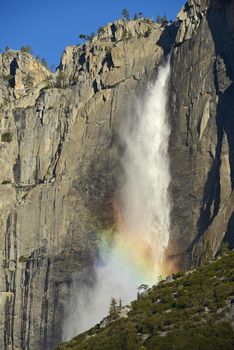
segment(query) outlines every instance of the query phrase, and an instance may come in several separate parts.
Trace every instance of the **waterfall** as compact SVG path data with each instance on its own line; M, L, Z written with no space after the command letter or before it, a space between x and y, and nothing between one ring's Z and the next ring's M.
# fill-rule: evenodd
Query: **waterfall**
M168 60L167 63L159 68L156 81L148 86L145 96L135 101L134 106L123 121L120 130L120 135L125 151L121 160L124 176L123 186L117 191L119 200L115 205L117 209L116 222L116 232L111 247L104 244L101 248L101 259L96 264L96 283L93 288L74 286L70 300L70 305L65 323L63 336L65 340L93 326L108 314L109 305L111 298L122 299L123 304L128 303L136 297L138 286L143 283L150 284L157 282L158 276L164 272L164 253L168 244L170 224L170 202L168 192L170 177L168 151L168 142L170 131L167 112L168 92L168 82L170 71L170 64Z
M170 132L167 111L168 79L170 72L170 66L169 61L165 65L159 68L158 76L155 83L150 85L143 100L136 101L134 113L131 113L121 127L121 137L126 149L122 162L126 180L124 185L121 190L121 214L122 228L129 239L140 243L141 249L145 248L151 256L148 256L154 264L156 270L162 266L165 250L168 244L170 223L170 202L168 193L168 189L170 182L170 175L168 151L168 143Z

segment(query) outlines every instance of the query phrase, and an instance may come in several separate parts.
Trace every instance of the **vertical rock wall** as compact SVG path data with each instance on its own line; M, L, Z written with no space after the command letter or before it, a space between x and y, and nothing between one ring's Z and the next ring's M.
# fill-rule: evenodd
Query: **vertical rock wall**
M172 69L170 99L170 104L172 131L170 143L173 206L171 227L172 229L169 253L179 265L186 266L197 265L206 253L216 254L225 235L229 242L233 245L233 210L234 206L233 197L234 165L233 161L234 143L234 97L233 93L234 69L234 56L233 1L215 1L189 0L178 16L179 26L172 58Z

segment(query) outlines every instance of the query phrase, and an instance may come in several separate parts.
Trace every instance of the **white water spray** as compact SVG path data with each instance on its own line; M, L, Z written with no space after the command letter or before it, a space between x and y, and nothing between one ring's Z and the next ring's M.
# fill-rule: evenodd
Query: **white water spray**
M126 175L126 182L121 191L123 219L125 223L126 229L129 234L134 234L136 240L140 240L150 247L152 256L156 265L163 261L165 250L168 244L170 223L170 202L168 193L168 189L170 182L170 176L168 150L168 143L170 132L167 113L167 89L170 66L169 61L166 65L159 68L158 76L156 82L149 87L145 99L136 102L135 112L122 127L122 139L126 146L126 151L122 161L124 170Z
M122 299L123 304L128 303L136 297L137 287L142 283L155 283L158 276L162 273L162 269L165 250L168 244L170 223L170 203L168 193L170 179L168 151L168 142L170 131L167 113L167 102L168 82L170 71L169 60L165 66L161 66L155 83L150 85L144 97L136 102L134 112L130 113L121 126L120 133L122 141L125 146L125 151L122 161L123 168L125 175L125 181L120 191L120 201L118 229L114 242L110 250L101 247L102 261L97 263L96 270L96 283L93 288L83 287L74 284L64 328L63 337L66 340L91 327L97 323L108 314L109 305L111 298Z

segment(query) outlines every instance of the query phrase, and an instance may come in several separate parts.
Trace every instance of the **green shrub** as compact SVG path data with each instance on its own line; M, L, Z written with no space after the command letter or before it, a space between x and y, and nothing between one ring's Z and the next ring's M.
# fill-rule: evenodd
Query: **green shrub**
M125 41L126 41L132 38L132 34L125 29L124 28L122 35L122 40Z
M87 35L83 34L80 34L79 37L81 40L86 40L87 39Z
M31 46L29 45L25 45L27 46L22 46L20 50L22 53L28 53L33 54L33 51Z
M28 259L24 256L22 254L19 258L19 263L25 263L27 260Z
M126 40L128 35L128 33L126 29L124 29L122 35L122 40Z
M222 242L221 245L220 249L220 253L221 257L223 257L230 252L230 248L228 242Z
M184 276L184 272L179 272L177 273L176 273L172 275L173 279L176 279Z
M59 71L59 73L56 78L55 87L58 88L65 88L64 82L65 76L64 72Z
M11 142L13 138L13 134L10 132L4 132L6 133L2 134L1 138L2 142L6 142L9 143Z
M4 185L9 184L11 184L11 181L8 179L6 179L2 181L3 186Z
M145 38L149 37L152 32L151 28L148 28L146 32L145 31L144 35Z
M31 88L33 85L33 81L34 81L32 77L31 75L30 77L29 73L25 78L25 85L29 88Z
M3 78L9 82L14 78L11 74L7 74L9 75L3 75Z

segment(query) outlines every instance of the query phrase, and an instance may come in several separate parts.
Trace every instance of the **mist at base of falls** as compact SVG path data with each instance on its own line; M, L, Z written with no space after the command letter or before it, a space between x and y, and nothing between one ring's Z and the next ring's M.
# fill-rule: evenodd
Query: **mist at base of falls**
M137 292L137 287L143 283L151 285L156 283L158 276L165 273L165 264L164 255L168 244L170 225L170 202L168 192L170 181L168 150L168 143L170 132L167 113L168 91L168 83L170 72L170 65L169 60L159 68L156 82L149 85L145 95L141 98L136 99L134 106L122 123L120 130L120 138L125 149L124 154L121 161L125 177L123 185L118 191L118 200L116 204L116 233L111 244L106 244L105 239L100 249L100 260L95 263L96 281L93 288L74 283L71 294L63 331L63 339L67 340L99 323L108 313L111 298L121 299L123 305L136 298Z

